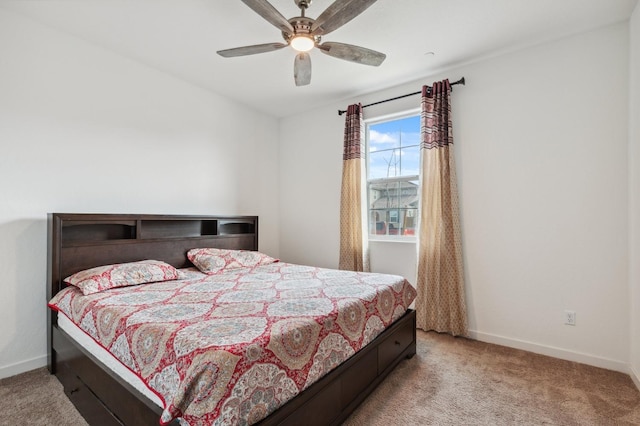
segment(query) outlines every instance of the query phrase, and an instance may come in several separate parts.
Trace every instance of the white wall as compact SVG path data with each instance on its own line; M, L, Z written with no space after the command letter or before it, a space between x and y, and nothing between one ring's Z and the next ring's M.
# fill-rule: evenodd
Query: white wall
M415 82L281 120L280 166L281 258L287 261L337 267L339 241L338 228L342 138L344 119L335 112L354 102L367 103L419 90L420 86L439 79L466 77L467 87L454 87L453 103L455 146L459 182L470 328L475 338L619 370L628 371L629 352L627 143L628 139L628 93L629 52L628 25L624 23L502 56L490 58ZM383 243L372 245L372 269L401 273L411 278L415 273L414 250ZM419 107L418 96L366 109L365 118ZM577 326L564 324L564 309L577 311ZM387 260L397 259L395 267Z
M630 173L629 180L629 194L630 242L629 248L631 305L630 309L631 317L630 337L631 343L631 355L630 362L632 377L640 389L640 260L640 5L636 5L630 23L630 101L629 169Z
M0 377L5 377L46 364L46 212L164 213L169 214L255 214L260 216L260 250L278 256L277 120L154 70L0 9L0 290Z

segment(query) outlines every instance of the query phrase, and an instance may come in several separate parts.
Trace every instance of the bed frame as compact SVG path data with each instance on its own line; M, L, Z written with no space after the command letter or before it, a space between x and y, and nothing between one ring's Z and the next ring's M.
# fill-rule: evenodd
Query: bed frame
M52 213L48 216L48 300L65 287L62 279L74 273L94 266L150 259L162 260L178 268L192 266L185 255L189 249L200 247L252 250L258 250L258 218L254 216L204 216L117 214L76 214ZM415 311L408 311L405 315L352 357L259 423L261 425L297 425L302 424L339 425L403 359L412 357L416 352ZM63 385L65 393L90 425L158 425L162 409L117 376L57 327L57 313L48 309L48 362L50 373L55 374Z

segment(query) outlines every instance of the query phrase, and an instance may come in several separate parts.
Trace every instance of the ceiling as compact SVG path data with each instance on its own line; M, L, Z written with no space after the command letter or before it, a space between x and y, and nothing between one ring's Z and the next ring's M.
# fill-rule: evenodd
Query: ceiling
M0 0L0 7L35 20L52 27L277 117L283 117L348 98L429 76L455 66L628 19L638 0L379 0L363 13L334 32L323 36L322 41L335 41L362 46L385 53L388 57L380 67L360 65L327 56L315 49L311 53L313 72L310 86L295 87L293 76L294 51L290 48L246 57L223 58L216 54L217 50L247 45L282 41L281 32L240 1L218 0ZM293 0L270 0L287 19L300 14ZM313 0L306 15L316 18L334 0Z

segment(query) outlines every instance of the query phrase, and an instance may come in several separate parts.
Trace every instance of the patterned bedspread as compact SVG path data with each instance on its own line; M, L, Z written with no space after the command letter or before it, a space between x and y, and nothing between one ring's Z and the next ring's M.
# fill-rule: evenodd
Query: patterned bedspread
M85 296L75 287L67 287L50 301L49 306L65 315L142 379L164 402L163 424L177 418L189 425L252 424L262 419L330 371L372 340L386 327L404 314L416 295L412 286L400 276L331 270L283 263L274 263L269 265L232 270L214 275L207 275L191 270L181 270L184 279L113 289Z

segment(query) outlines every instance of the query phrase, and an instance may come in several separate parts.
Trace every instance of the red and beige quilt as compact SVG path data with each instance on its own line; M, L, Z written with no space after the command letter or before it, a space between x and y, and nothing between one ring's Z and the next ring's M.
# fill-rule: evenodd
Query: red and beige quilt
M239 268L208 275L192 270L181 270L182 279L110 289L85 296L78 288L70 286L57 294L48 305L65 315L139 377L165 403L161 420L164 425L176 418L188 425L208 425L251 424L261 420L365 346L394 321L403 315L416 296L414 288L401 276L331 270L279 262L252 268Z

